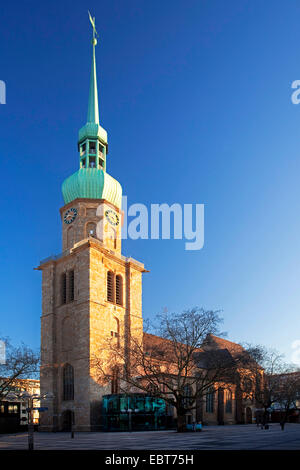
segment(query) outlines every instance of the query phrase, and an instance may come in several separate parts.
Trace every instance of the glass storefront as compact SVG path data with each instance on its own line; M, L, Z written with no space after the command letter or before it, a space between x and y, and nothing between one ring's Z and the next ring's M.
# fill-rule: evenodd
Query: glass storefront
M134 394L116 394L103 396L102 409L103 428L107 431L131 431L159 430L173 428L175 424L169 408L163 399L154 397L140 393Z

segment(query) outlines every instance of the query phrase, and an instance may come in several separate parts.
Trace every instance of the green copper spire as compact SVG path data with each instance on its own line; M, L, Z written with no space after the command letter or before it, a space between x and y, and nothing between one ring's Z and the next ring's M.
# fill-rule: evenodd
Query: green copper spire
M96 38L97 32L95 26L95 18L91 17L89 12L89 18L93 28L93 37L92 41L93 55L91 73L90 83L89 98L88 109L87 122L91 123L95 123L99 125L99 114L98 97L97 80L96 69L96 65L95 48L97 44L97 40Z
M63 182L62 189L64 200L66 204L78 198L104 199L121 209L122 190L121 185L106 172L106 157L108 152L107 131L100 126L99 121L98 94L97 85L96 66L95 47L97 43L96 36L95 20L89 13L89 17L93 28L93 35L92 44L93 50L88 109L87 122L79 131L78 147L79 153L79 170L69 177Z
M93 29L92 47L93 49L91 73L90 82L89 97L88 108L87 123L80 129L79 134L79 146L85 142L89 148L89 143L86 139L94 139L94 143L98 141L100 145L104 146L104 152L102 152L103 162L102 168L106 169L107 140L107 132L100 126L99 121L98 91L97 86L96 62L95 49L97 42L96 36L97 34L95 26L95 18L91 17L89 12L90 23L91 22ZM83 162L81 160L81 168ZM87 161L84 163L88 163Z

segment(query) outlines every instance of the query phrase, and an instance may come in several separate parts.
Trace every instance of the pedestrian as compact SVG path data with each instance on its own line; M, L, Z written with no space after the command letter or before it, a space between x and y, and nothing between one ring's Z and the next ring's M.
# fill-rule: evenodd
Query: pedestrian
M201 431L202 431L202 422L200 421L197 422L196 430Z

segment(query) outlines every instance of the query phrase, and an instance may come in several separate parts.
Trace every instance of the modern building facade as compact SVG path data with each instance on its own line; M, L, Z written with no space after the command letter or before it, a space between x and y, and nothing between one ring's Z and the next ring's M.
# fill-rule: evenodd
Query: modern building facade
M19 395L23 392L27 392L31 395L40 395L40 381L32 379L15 379L13 384L10 384L9 389L9 393L0 403L0 433L14 432L18 432L26 430L28 423L28 408L29 404L28 400L22 400ZM32 422L35 426L39 424L39 412L37 408L40 406L39 400L34 400L34 407L37 409L32 410ZM4 379L0 377L0 383Z
M165 401L161 398L151 396L144 393L132 393L130 394L112 394L103 396L102 405L102 429L105 431L137 431L170 429L175 427L175 422L173 412Z

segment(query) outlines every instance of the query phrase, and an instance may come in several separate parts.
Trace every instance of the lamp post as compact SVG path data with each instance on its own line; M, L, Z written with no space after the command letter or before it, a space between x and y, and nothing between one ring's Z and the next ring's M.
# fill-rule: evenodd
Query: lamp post
M130 408L128 408L127 412L128 410L129 420L129 432L133 431L132 430L132 411L134 411Z
M32 414L34 407L34 401L36 400L40 401L42 399L51 399L55 397L52 393L36 394L30 394L29 392L25 391L24 392L20 392L17 396L21 400L26 402L27 400L28 405L27 409L28 415L28 450L34 450L34 429L33 418Z
M74 430L73 426L75 423L74 424L75 418L75 409L78 412L84 410L84 407L80 406L77 406L73 405L68 408L71 412L71 420L70 424L71 432L71 436L72 440L74 437Z

